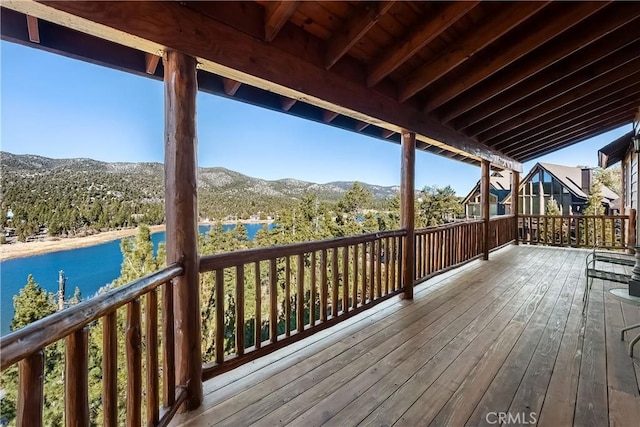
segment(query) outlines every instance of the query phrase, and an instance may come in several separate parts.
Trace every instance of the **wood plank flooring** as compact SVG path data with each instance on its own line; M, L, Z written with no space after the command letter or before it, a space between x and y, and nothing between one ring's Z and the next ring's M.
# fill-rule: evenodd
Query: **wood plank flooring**
M201 409L177 417L172 425L203 426L266 426L281 425L304 426L434 426L495 425L503 417L503 424L558 426L640 426L640 346L632 359L625 353L633 331L621 342L619 330L626 324L640 322L640 308L618 302L606 291L621 285L595 279L586 315L582 315L586 250L521 246L510 246L491 254L490 261L477 261L432 279L416 287L414 301L392 299L345 322L205 383L205 398ZM609 266L622 273L627 266Z

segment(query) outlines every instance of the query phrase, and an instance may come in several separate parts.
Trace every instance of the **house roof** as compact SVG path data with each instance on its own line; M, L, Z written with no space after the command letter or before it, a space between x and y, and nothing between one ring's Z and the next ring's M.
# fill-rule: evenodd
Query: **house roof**
M496 166L521 171L522 163L631 122L640 97L640 2L452 1L435 2L275 1L214 2L204 1L136 2L63 1L47 2L29 1L2 1L0 28L2 39L160 80L164 75L161 53L173 49L198 59L198 89L397 143L402 131L416 132L417 148L475 164L484 159Z
M520 189L524 186L540 168L545 170L559 181L572 193L578 197L587 199L588 195L581 189L582 175L582 168L578 167L573 167L548 163L537 163L520 183ZM601 184L601 191L603 198L603 202L608 204L612 201L618 199L618 195L605 185ZM510 201L510 194L505 199L505 203Z
M498 202L501 204L510 192L511 186L511 171L496 171L491 174L490 179L490 189L494 189L494 193L498 198ZM479 191L480 179L463 200L461 204L467 204Z
M632 143L631 139L635 131L630 131L602 148L598 152L598 161L601 168L606 168L622 160L627 152Z

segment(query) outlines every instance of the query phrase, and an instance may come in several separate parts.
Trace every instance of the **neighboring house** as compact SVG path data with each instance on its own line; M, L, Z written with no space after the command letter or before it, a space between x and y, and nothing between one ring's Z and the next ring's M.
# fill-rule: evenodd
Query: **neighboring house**
M509 206L505 206L504 201L506 197L510 194L511 182L511 172L506 170L501 172L495 171L490 175L490 194L489 198L490 208L490 216L509 214ZM464 198L462 203L465 207L465 216L468 218L481 217L480 192L480 181L478 181L475 186L468 195Z
M557 203L562 215L582 215L587 201L593 180L593 169L587 168L571 167L546 163L537 163L521 182L519 192L519 213L525 215L544 215L548 201L553 198ZM605 185L601 185L602 203L605 209L605 214L611 213L614 207L613 202L620 197ZM511 197L510 192L503 202L506 206L511 204Z
M621 168L622 183L620 200L616 203L620 213L623 215L628 213L630 209L636 209L638 171L638 154L634 152L632 142L633 130L602 148L598 152L598 156L599 166L604 169L620 162Z

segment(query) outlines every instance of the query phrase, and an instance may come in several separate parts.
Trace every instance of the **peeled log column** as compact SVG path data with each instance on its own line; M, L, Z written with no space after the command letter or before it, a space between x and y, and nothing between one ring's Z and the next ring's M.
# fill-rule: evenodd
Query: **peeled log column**
M404 298L409 299L413 299L414 263L414 256L415 204L415 150L416 144L415 133L403 131L402 136L401 183L401 227L408 232L403 242L402 257L402 281L404 288Z
M514 215L513 222L513 231L515 240L513 244L518 245L519 243L519 191L520 179L519 172L513 170L511 173L511 214Z
M482 217L484 221L483 242L483 259L488 261L490 246L489 238L490 216L489 206L490 184L490 164L487 160L482 160L481 165L481 185L480 189L481 193L481 207Z
M182 410L193 410L201 404L203 394L201 376L202 369L201 350L201 333L198 282L197 224L196 153L197 142L196 129L196 97L197 87L195 58L170 50L164 56L165 108L165 199L167 232L166 240L167 264L181 262L184 269L183 275L173 279L174 297L176 385L187 386L188 397Z

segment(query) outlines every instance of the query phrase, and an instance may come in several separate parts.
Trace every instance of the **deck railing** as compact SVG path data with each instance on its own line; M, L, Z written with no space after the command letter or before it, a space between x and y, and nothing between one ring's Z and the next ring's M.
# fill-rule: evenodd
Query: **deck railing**
M597 245L602 248L615 249L622 249L633 246L632 242L635 237L634 224L629 215L608 216L602 215L567 216L524 215L519 217L518 222L519 237L522 242L530 244L572 247L593 247Z
M512 215L500 216L492 217L489 222L489 249L491 250L499 248L516 240L516 234L515 225L516 217Z
M482 256L483 250L483 234L484 220L474 220L420 229L415 230L415 281L423 281L435 275Z
M399 230L274 247L253 249L200 257L201 286L212 286L207 305L202 310L213 309L213 328L203 326L204 380L282 347L329 326L380 302L402 291L401 274L402 244L406 231Z
M64 398L66 425L89 425L89 369L101 369L103 418L105 426L117 426L125 424L118 416L118 368L126 365L126 425L141 425L144 406L147 425L167 425L187 395L183 385L175 385L173 298L171 280L183 273L181 265L173 265L37 321L0 338L0 369L4 371L17 363L19 367L17 426L43 426L44 386L45 348L65 339L64 395L55 398ZM89 334L100 327L90 325L101 320L102 336L101 366L89 366ZM124 342L126 357L118 361L118 341ZM118 308L126 306L126 325L118 318ZM146 381L144 387L142 377L143 349L147 350L144 358ZM160 403L160 386L164 402ZM159 327L159 312L163 326Z

